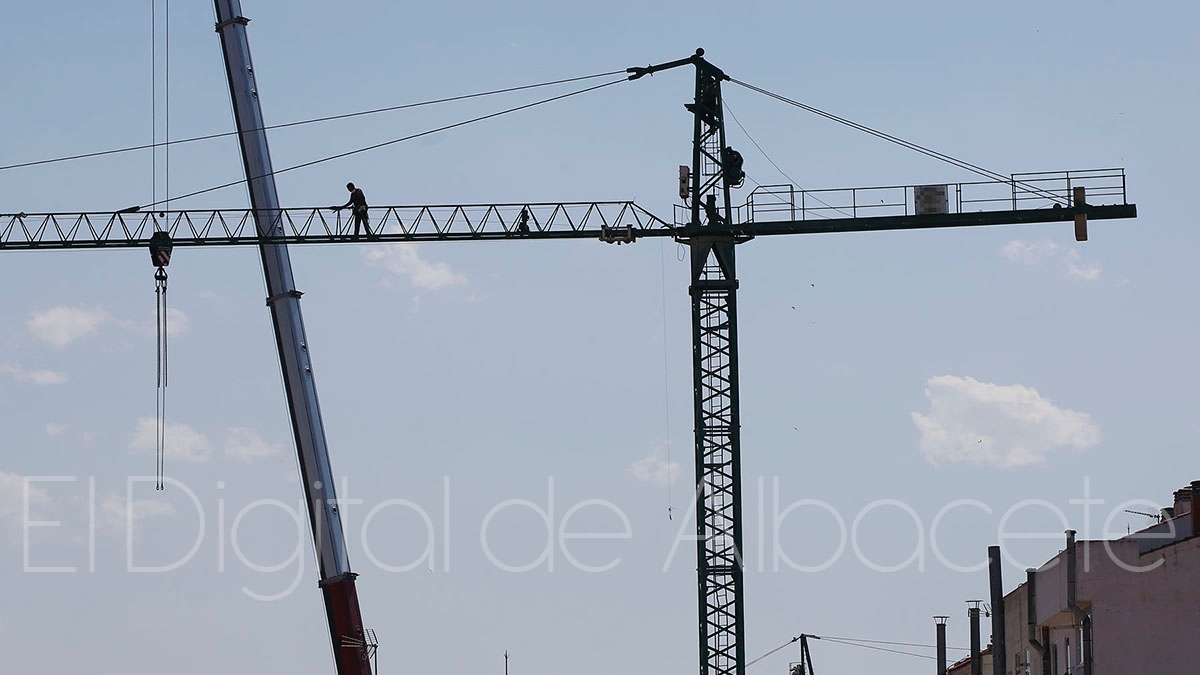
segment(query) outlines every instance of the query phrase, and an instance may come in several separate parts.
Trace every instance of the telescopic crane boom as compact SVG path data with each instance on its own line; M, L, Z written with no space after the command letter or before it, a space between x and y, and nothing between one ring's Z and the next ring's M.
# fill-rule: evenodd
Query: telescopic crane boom
M295 287L287 244L261 242L259 246L278 351L309 518L316 549L320 587L322 591L334 658L339 675L371 675L369 636L363 626L355 583L356 574L351 570L336 494L334 476L330 461L300 305L301 292ZM280 210L262 111L246 33L247 20L241 13L240 0L215 0L217 21L216 30L220 37L256 231L261 237L279 233L277 215Z

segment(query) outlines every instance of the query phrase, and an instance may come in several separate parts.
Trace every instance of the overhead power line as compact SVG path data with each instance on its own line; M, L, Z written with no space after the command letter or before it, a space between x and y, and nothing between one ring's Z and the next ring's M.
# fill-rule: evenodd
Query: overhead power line
M761 661L795 643L799 641L801 637L797 636L779 646L756 658L746 664L746 667L751 666Z
M893 641L865 639L844 637L832 637L822 636L822 639L836 640L844 642L852 642L900 646L936 649L937 645ZM947 649L952 650L965 651L969 651L969 648L948 646Z
M936 660L935 656L910 652L865 644L854 642L849 642L831 638L822 637L822 640L825 641L879 651L909 656L923 659Z
M165 202L184 199L238 185L253 180L312 166L334 160L445 131L559 100L586 93L628 81L623 77L615 80L499 111L383 142L310 161L249 178L234 181L138 206L137 209L148 209Z
M730 82L796 107L906 148L977 174L989 179L1004 182L1013 182L1012 177L1002 174L906 140L814 107L740 80L731 78ZM1016 181L1024 187L1047 198L1065 202L1066 198L1037 187Z
M625 73L624 69L590 75L504 88L469 94L378 108L367 110L264 126L261 130L272 130L351 118L381 113L490 96L581 81ZM235 136L240 132L232 131L204 135L160 143L154 143L32 161L0 166L0 171L97 157L195 142Z
M841 637L820 636L813 634L808 634L809 638L832 642L910 656L931 659L936 658L927 655L881 647L876 645L884 645L936 649L936 645L931 645L916 643ZM800 641L801 637L797 636L747 663L747 667L757 663ZM960 647L946 647L951 650L969 651L969 649Z

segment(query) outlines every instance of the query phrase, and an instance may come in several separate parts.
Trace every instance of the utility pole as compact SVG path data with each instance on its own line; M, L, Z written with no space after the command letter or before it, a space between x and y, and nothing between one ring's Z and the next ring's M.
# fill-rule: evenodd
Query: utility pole
M807 675L815 675L815 670L812 661L811 654L809 649L808 638L821 639L820 636L811 635L813 636L801 634L801 651L802 661L807 670Z
M296 289L286 243L259 243L268 296L266 302L271 314L307 507L316 549L317 563L335 661L339 675L371 675L368 644L363 627L355 584L356 575L350 568L314 378L309 346L306 339L300 305L301 292ZM269 237L283 233L280 208L265 130L259 91L255 79L246 30L249 20L241 15L240 0L216 0L216 31L220 36L253 214L258 236Z

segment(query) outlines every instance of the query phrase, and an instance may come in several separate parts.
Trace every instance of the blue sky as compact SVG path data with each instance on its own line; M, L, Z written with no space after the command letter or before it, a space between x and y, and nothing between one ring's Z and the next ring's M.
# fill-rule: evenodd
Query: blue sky
M1091 242L1076 244L1070 224L758 239L738 248L748 655L759 656L801 632L931 644L934 614L950 614L950 645L967 644L966 600L987 594L986 571L972 571L1003 528L1043 536L1007 543L1006 587L1060 549L1064 522L1092 539L1147 524L1121 509L1146 510L1198 476L1191 452L1198 441L1193 260L1198 234L1187 198L1196 143L1196 6L1180 2L949 3L478 3L243 3L267 122L278 123L645 65L688 56L699 46L731 76L1003 173L1124 166L1139 219L1091 223ZM687 267L676 243L647 240L617 248L590 241L292 248L335 472L344 478L349 538L365 620L381 637L380 670L499 670L509 649L513 673L692 672L696 668L694 546L689 540L691 405ZM205 673L229 669L320 674L332 669L308 534L292 517L300 495L257 251L223 248L178 251L171 265L168 491L128 478L153 474L154 273L144 251L3 252L0 354L0 569L7 580L0 639L14 669ZM279 176L280 200L295 207L342 203L348 179L363 187L372 205L630 199L666 218L675 200L676 167L690 157L692 74L683 68L499 119ZM6 7L0 166L151 141L151 3L58 2ZM975 176L730 85L726 101L769 158L807 189L971 181ZM144 152L0 172L0 213L116 209L153 198L151 156ZM171 6L170 127L172 139L233 129L211 6ZM288 166L534 100L518 94L271 132L275 166ZM178 147L158 156L157 196L189 192L240 177L238 148L227 139ZM928 673L930 661L831 643L811 645L819 669ZM757 183L786 182L734 124L728 135ZM246 206L245 189L232 188L178 203L187 208ZM786 650L750 670L782 672L795 651ZM162 139L166 115L160 78L157 123ZM34 572L29 567L74 567L74 573ZM564 531L614 536L562 540ZM26 517L59 525L22 527Z

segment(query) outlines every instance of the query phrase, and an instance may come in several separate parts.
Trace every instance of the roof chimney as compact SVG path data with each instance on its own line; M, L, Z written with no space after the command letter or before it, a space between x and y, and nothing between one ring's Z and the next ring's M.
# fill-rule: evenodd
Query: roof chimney
M1184 515L1191 512L1192 491L1192 487L1186 487L1174 492L1174 503L1173 512L1176 517Z
M980 610L979 604L982 602L977 600L967 601L971 605L968 610L970 629L970 675L982 675L982 664L980 644L981 643Z
M936 643L937 675L947 675L947 653L946 630L946 623L949 617L944 615L934 616L936 627Z
M1200 514L1192 513L1191 522L1191 536L1194 537L1200 535L1200 517L1196 517ZM1191 483L1190 491L1193 496L1200 494L1200 480L1190 482Z
M993 675L1005 675L1007 650L1005 628L1005 612L1002 576L1002 560L999 546L990 546L988 550L989 556L989 570L991 594L992 634L993 651L992 655Z

